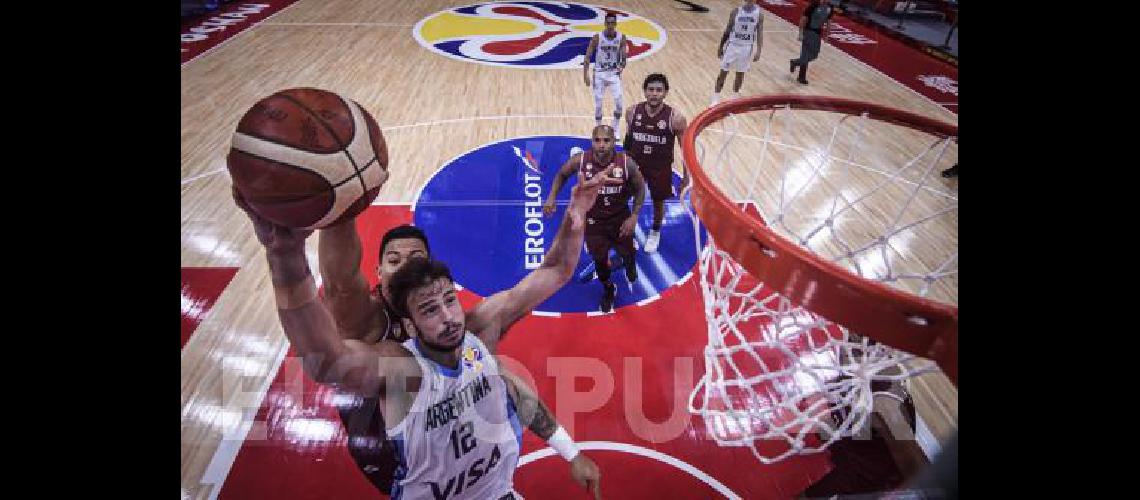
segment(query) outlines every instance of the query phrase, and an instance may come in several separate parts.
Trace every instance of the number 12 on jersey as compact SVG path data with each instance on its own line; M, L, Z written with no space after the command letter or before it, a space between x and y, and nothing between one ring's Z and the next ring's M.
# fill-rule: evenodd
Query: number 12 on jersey
M473 436L473 424L470 422L466 422L451 431L450 442L453 449L455 458L458 459L462 456L468 453L476 447L477 443Z

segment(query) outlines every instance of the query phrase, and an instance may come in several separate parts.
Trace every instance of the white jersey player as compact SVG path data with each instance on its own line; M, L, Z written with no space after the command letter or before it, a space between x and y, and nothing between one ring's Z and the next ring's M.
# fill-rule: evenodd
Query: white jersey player
M605 28L603 32L593 37L587 48L583 62L583 80L587 86L591 86L595 105L595 125L600 125L603 116L602 103L606 89L610 89L614 103L614 109L612 127L617 135L623 107L622 88L620 78L625 66L628 52L626 39L624 35L616 31L617 17L615 13L607 13L605 17ZM594 76L591 83L589 72L590 56L594 57Z
M497 499L512 492L512 476L520 455L522 431L517 412L495 358L477 337L464 332L461 345L460 364L456 370L437 364L425 355L416 338L403 342L403 347L413 354L424 376L404 420L387 430L388 438L394 442L398 462L391 496L393 500L404 498L476 498Z
M757 4L755 0L744 0L743 5L733 9L718 49L718 56L721 60L721 70L716 82L712 103L718 102L728 72L732 70L736 72L734 92L739 94L745 72L749 71L750 63L758 60L762 49L764 14Z
M378 398L388 437L394 441L399 462L391 498L516 499L512 477L517 465L522 428L529 428L568 461L573 479L600 497L600 473L594 461L582 454L539 397L531 389L501 367L492 352L503 332L562 287L574 273L582 246L587 212L594 204L602 187L611 184L611 168L589 180L579 178L564 219L541 265L512 288L492 295L465 314L457 295L456 286L445 263L424 258L410 258L385 282L394 309L410 339L401 344L386 339L374 344L343 338L328 303L320 298L305 253L305 241L312 231L275 225L252 210L235 190L235 200L251 219L258 240L265 248L280 321L307 374L319 383L330 383L366 398ZM336 292L368 295L367 282L358 276L358 287Z

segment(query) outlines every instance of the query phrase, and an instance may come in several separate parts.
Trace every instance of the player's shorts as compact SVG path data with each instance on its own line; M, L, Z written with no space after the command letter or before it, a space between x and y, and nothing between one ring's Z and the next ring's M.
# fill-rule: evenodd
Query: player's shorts
M596 262L608 262L610 248L614 248L619 255L628 256L633 255L635 251L633 232L624 237L619 236L622 223L629 217L630 212L626 211L617 215L604 220L596 220L588 217L585 232L585 241L588 251Z
M728 42L725 47L724 53L721 62L721 70L726 71L746 72L749 70L752 54L753 44L739 44Z
M606 88L610 89L612 97L616 101L622 97L622 89L620 77L617 72L603 71L595 71L592 88L595 101L599 101L603 98Z
M671 165L656 165L651 162L643 163L635 157L641 173L646 182L652 200L665 200L675 196L674 190Z

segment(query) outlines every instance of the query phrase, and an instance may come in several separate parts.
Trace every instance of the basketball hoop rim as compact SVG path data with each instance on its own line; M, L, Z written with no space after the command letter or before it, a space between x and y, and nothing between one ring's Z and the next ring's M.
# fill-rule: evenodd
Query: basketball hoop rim
M957 137L957 126L912 113L862 101L830 97L780 94L748 97L722 102L699 113L686 128L681 140L682 154L692 180L691 202L702 223L716 242L754 276L795 303L827 319L884 344L934 360L956 385L957 381L958 308L901 291L888 285L861 277L781 236L758 217L749 216L716 187L705 173L697 157L695 143L697 135L710 125L730 115L768 109L783 108L827 111L870 118L926 132L941 138Z

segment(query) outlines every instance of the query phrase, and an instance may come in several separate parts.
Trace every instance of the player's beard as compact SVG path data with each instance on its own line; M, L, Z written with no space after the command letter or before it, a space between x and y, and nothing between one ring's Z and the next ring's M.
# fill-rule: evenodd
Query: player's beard
M615 148L611 147L607 153L603 153L600 149L595 147L594 150L595 159L599 165L607 165L612 162L614 158L616 153Z
M436 351L442 352L446 352L454 350L462 344L465 335L462 333L463 325L460 323L453 323L444 333L441 337L445 337L452 334L453 331L458 331L461 333L456 336L456 340L450 345L442 344L427 340L427 339L421 336L420 341L426 346Z

